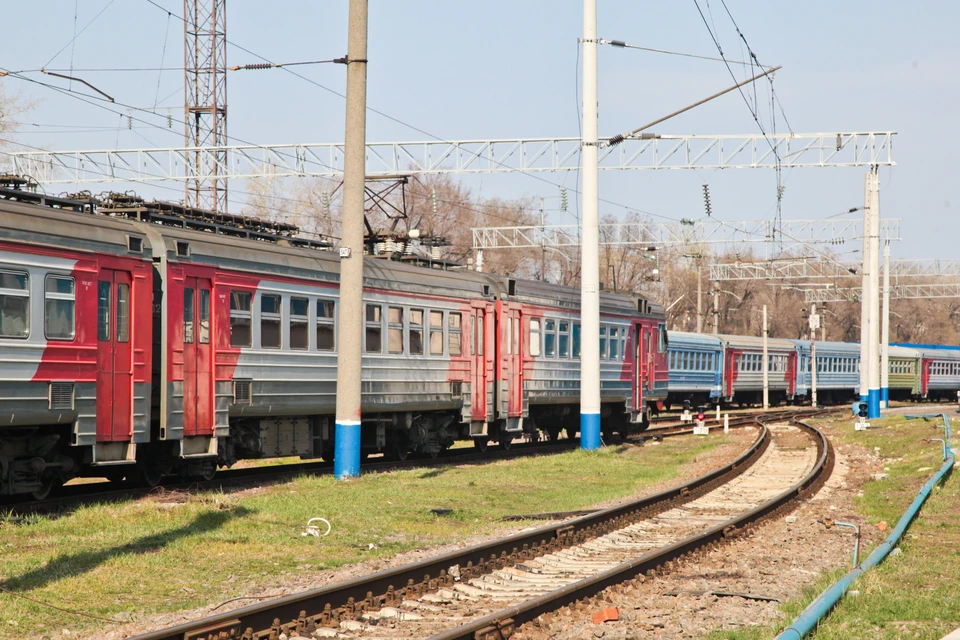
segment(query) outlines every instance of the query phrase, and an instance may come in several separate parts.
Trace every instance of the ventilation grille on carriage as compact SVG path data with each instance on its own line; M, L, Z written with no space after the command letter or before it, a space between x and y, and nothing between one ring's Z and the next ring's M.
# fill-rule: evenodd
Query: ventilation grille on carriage
M63 409L69 410L74 408L74 384L69 382L51 382L49 392L49 406L50 410Z
M244 404L248 405L252 403L251 380L236 380L234 383L234 404Z

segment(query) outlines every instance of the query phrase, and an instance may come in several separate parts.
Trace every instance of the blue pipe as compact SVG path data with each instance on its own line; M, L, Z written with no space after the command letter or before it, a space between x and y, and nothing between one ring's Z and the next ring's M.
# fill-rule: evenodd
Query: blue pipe
M947 448L945 462L935 475L928 480L889 536L875 549L865 561L826 590L797 617L789 627L776 636L775 640L798 640L814 629L819 622L835 606L855 580L869 569L883 561L896 545L928 497L932 490L950 471L954 465L955 459L951 450ZM946 437L949 442L950 430L949 420L945 414L928 414L935 416L942 416L945 423Z

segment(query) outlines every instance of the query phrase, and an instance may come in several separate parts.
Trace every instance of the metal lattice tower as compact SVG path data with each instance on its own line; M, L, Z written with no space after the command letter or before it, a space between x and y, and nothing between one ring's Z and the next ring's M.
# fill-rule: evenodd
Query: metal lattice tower
M211 153L189 150L204 147L222 147L227 144L226 29L226 0L184 0L185 82L185 145L188 149L187 158L186 205L221 212L227 212L227 181L225 176L227 164L226 151L216 150Z

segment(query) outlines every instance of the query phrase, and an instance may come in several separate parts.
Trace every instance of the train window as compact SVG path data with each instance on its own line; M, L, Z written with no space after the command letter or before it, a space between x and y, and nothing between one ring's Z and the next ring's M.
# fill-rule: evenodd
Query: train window
M529 348L530 356L535 357L539 357L541 353L541 329L540 320L536 318L531 318L529 322L530 331L529 342Z
M184 344L189 344L194 342L194 317L195 313L194 306L194 290L191 288L184 288L183 293L183 340ZM109 331L106 331L107 335L109 335Z
M579 358L581 354L581 325L578 323L574 323L572 333L572 353L574 358Z
M403 343L403 309L399 307L388 307L387 320L387 349L389 354L402 354L404 350Z
M513 352L519 355L521 353L520 348L520 333L519 318L512 318L513 330Z
M605 325L601 325L599 329L600 334L599 343L599 359L606 359L607 355L607 350L606 346L607 340L607 328Z
M556 356L556 321L552 320L545 320L544 325L544 355L548 357L552 357Z
M609 359L614 360L619 360L619 355L618 347L619 343L618 334L619 330L617 327L609 327Z
M569 358L569 323L562 321L558 323L558 355L562 358Z
M663 353L667 351L668 345L668 336L665 323L658 323L658 353Z
M408 333L409 351L410 355L423 355L423 330L424 311L421 309L410 309Z
M280 349L282 345L281 338L281 296L272 294L261 294L260 319L261 348L266 349Z
M111 282L105 281L98 281L98 313L97 317L98 325L98 340L103 341L109 341L111 336L110 328L111 308Z
M382 353L382 310L379 305L367 304L365 308L365 351L368 353Z
M430 355L443 355L443 311L430 311L430 331L429 335L430 345Z
M0 337L9 338L26 338L29 334L29 278L27 273L0 271Z
M485 320L483 315L478 316L477 348L476 351L477 355L483 356L485 352Z
M448 313L448 341L449 355L454 356L458 356L462 355L462 317L460 313Z
M701 355L698 351L697 353L692 354L693 360L693 370L701 370Z
M45 334L48 339L59 340L73 340L75 336L75 280L71 277L48 275L45 280L45 303L44 316Z
M126 283L118 283L117 286L116 322L117 326L117 342L125 343L129 342L130 324L130 285Z
M316 307L317 309L317 324L316 329L317 349L324 351L333 351L335 348L335 302L331 300L318 299Z
M211 313L210 302L210 293L209 289L199 289L199 321L198 325L199 331L199 343L206 344L210 342Z
M240 291L231 291L230 296L230 345L234 347L250 347L252 335L251 328L251 293Z
M511 324L509 318L505 318L504 322L502 339L505 346L505 350L508 355L512 354L512 345Z
M475 353L476 345L476 319L474 315L469 315L469 325L470 329L469 338L467 341L467 349L468 355L472 355Z
M290 297L290 335L289 340L290 348L294 350L305 350L309 348L309 299L301 297Z

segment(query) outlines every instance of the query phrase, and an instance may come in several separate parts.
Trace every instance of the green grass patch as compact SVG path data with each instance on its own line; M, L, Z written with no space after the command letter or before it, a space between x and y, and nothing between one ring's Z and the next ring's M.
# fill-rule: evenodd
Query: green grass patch
M880 565L859 578L850 589L860 592L858 596L846 595L809 638L816 640L837 640L923 638L939 639L960 625L960 485L955 473L939 488L935 489L900 542L901 555L891 555ZM943 429L932 429L933 421L909 420L898 416L870 421L880 428L863 432L854 432L851 418L833 422L819 421L835 443L858 444L876 452L884 461L885 479L871 480L864 485L862 496L856 499L857 510L873 525L884 521L893 529L923 484L942 466L942 450L939 442L925 443L923 438L943 436ZM847 571L839 571L822 576L799 597L783 604L783 624L788 624L816 597ZM774 637L778 627L759 627L735 632L717 632L708 637L746 640ZM861 558L865 558L873 548L862 549ZM960 427L959 419L952 424L954 428Z
M51 605L107 618L128 612L144 615L186 609L220 602L277 584L290 574L307 575L361 561L388 557L407 550L448 543L506 528L498 519L509 514L582 509L599 502L644 493L644 488L676 477L698 455L734 439L720 435L709 439L669 438L661 446L607 448L598 452L575 452L489 463L367 474L347 482L336 482L329 476L301 477L287 483L236 494L216 492L152 497L127 503L83 506L70 513L24 525L0 524L0 586ZM67 628L87 632L108 626L0 592L0 638L21 638ZM300 536L309 518L321 516L332 522L332 534L322 539ZM446 518L432 515L431 508L453 509Z

